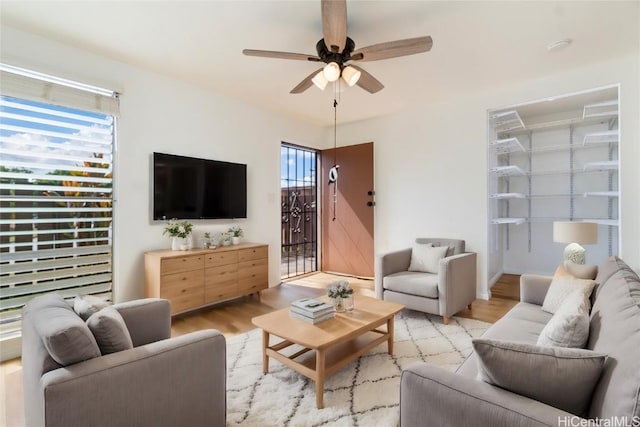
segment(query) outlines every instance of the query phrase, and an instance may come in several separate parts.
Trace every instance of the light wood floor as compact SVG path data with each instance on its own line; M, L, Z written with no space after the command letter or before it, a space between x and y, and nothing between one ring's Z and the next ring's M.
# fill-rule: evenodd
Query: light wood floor
M286 307L294 300L306 297L315 297L325 293L325 289L330 282L342 277L323 273L319 273L304 277L293 279L278 286L270 288L262 292L260 297L250 296L223 303L185 315L175 317L172 322L172 336L177 336L198 330L211 328L219 330L228 338L255 328L251 322L253 317ZM22 372L20 359L14 359L0 364L0 376L2 380L0 391L0 425L11 427L23 426ZM488 301L484 300L476 300L472 305L472 309L460 312L455 315L493 323L500 318L519 301L519 276L511 275L504 275L492 288L492 299ZM357 293L374 297L373 280L346 278Z

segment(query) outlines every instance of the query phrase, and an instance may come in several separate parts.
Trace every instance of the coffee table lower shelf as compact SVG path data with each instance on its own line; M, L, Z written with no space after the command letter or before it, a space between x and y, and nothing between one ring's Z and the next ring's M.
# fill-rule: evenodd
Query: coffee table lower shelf
M393 353L392 338L386 330L374 329L347 341L336 344L325 349L321 348L315 349L307 348L288 340L281 341L273 345L269 345L270 335L274 335L263 330L263 372L267 375L269 366L268 358L271 357L315 382L316 402L318 409L323 408L323 395L325 378L331 375L343 367L382 343L387 342L389 355ZM292 346L297 346L301 348L290 355L280 352Z

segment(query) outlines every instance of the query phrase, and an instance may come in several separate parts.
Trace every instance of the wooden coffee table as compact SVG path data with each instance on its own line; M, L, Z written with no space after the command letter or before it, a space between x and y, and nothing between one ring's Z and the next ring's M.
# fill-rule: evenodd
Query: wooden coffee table
M331 375L369 350L386 341L389 354L393 354L394 316L405 307L400 304L384 301L360 295L355 295L355 308L352 312L337 313L335 318L314 325L291 317L287 308L253 318L252 323L263 330L263 372L267 375L269 368L269 356L315 382L316 402L318 408L323 408L323 394L325 378ZM270 334L283 339L275 344L270 344ZM328 301L327 297L320 297L319 300Z

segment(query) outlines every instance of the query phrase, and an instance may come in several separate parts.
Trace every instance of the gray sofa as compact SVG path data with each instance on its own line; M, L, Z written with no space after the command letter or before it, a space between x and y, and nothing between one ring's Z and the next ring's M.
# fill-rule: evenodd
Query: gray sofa
M22 357L25 418L26 426L224 426L226 421L226 346L224 337L216 330L203 330L170 339L171 327L170 306L168 301L160 299L145 299L113 305L124 319L134 348L100 356L100 349L90 350L93 357L86 360L61 366L50 354L53 344L59 350L66 352L64 358L75 358L75 353L82 353L96 345L90 330L88 337L82 329L87 326L63 298L55 294L48 294L33 299L23 308ZM73 335L66 332L72 329L83 333ZM78 355L78 360L88 356Z
M401 379L400 412L401 426L522 426L596 425L556 408L476 379L478 370L476 357L474 352L455 373L422 363L410 365L403 371ZM586 348L607 355L602 373L592 395L586 416L590 419L624 420L626 424L606 424L630 426L640 425L640 279L621 259L612 257L598 269L590 316L589 339ZM544 276L522 275L521 280L521 302L488 330L482 337L535 344L541 331L552 315L540 309L552 278ZM573 417L571 425L566 417Z
M465 252L465 241L457 239L427 238L418 238L415 243L420 244L430 243L434 246L448 246L449 250L444 258L440 260L437 274L424 272L408 271L411 262L412 248L408 248L379 255L375 259L375 292L377 298L402 304L408 308L419 311L442 316L446 325L450 317L456 313L466 308L471 308L471 304L476 298L476 253L470 252Z

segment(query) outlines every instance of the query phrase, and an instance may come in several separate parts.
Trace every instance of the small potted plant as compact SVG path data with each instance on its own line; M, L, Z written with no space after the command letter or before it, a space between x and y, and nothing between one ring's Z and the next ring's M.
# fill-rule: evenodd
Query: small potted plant
M336 312L344 312L345 310L352 311L354 306L353 299L353 288L351 288L348 281L344 280L339 280L330 283L329 287L327 289L327 293L333 304Z
M243 229L238 226L233 226L229 228L228 233L230 234L231 238L232 244L235 245L239 244L241 236L242 238L243 236Z
M169 235L172 239L171 250L186 250L191 249L192 245L191 236L193 225L188 221L183 221L171 220L166 226L162 235Z
M203 246L205 248L210 248L212 245L210 232L206 232L204 233Z

